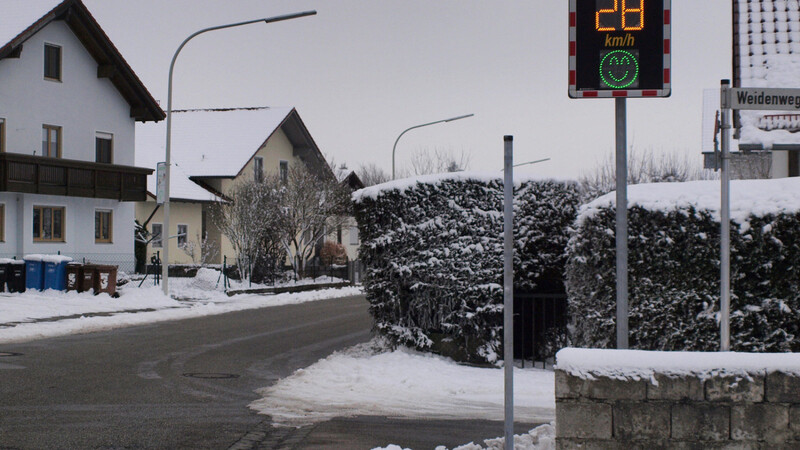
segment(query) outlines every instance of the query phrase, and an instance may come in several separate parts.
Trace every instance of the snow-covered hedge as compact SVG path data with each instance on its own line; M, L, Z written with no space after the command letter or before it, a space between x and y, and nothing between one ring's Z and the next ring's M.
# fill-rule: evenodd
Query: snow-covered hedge
M629 186L629 323L631 348L651 350L717 350L719 346L719 181L692 182ZM731 197L731 346L733 350L751 352L800 351L800 272L800 179L733 181ZM567 279L572 345L586 347L613 347L615 343L616 278L615 265L615 193L610 193L582 207L568 247Z
M494 362L500 350L502 331L503 242L502 225L503 182L501 174L488 175L455 173L400 180L354 192L355 210L361 238L360 257L366 264L364 285L377 331L397 343L439 352L461 360ZM526 180L515 186L516 289L530 291L563 287L564 251L568 238L567 229L576 217L578 203L577 184L551 180Z

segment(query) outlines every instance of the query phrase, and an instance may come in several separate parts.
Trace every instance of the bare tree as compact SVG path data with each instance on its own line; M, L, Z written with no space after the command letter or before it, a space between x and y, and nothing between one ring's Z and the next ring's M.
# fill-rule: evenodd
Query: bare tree
M383 183L391 180L391 176L385 171L374 163L367 163L359 166L359 168L355 171L359 178L365 186L371 186Z
M334 175L338 181L344 180L350 172L346 163L347 162L338 163L334 155L325 154L324 157L327 162L329 167Z
M350 191L344 187L336 180L329 177L319 177L312 173L304 165L295 165L290 168L287 182L282 184L280 199L280 230L279 237L281 245L290 259L295 272L300 278L304 276L307 263L314 254L315 247L320 243L329 229L335 229L347 222L351 210Z
M194 264L198 264L204 266L208 264L208 262L216 257L218 253L218 247L215 241L208 239L207 233L201 238L200 233L196 233L196 240L187 240L186 243L180 246L181 250L189 256Z
M470 160L470 155L462 150L461 152L456 152L451 149L436 148L432 150L421 148L412 154L409 166L402 171L403 176L414 176L439 173L464 171L468 168Z
M676 153L657 153L649 149L642 152L631 149L628 153L627 170L627 185L660 182L678 182L703 179L706 177L699 165L691 162L687 156L683 156ZM589 200L612 191L616 190L616 165L615 156L610 153L591 171L583 174L579 179L584 200Z
M214 220L221 231L229 240L236 253L238 270L242 280L248 275L253 264L263 257L267 249L265 242L277 241L276 232L280 224L279 205L280 193L275 191L275 186L279 183L277 175L266 178L263 182L247 181L235 184L227 194L228 202L220 203L213 215Z

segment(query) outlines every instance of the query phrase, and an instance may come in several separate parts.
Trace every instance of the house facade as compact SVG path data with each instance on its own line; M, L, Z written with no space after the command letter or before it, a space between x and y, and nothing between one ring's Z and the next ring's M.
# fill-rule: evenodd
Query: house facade
M147 245L147 260L169 244L170 264L220 264L226 256L230 264L235 260L236 254L229 240L221 233L214 220L215 206L235 184L243 181L258 180L271 175L288 176L289 170L296 165L304 165L313 172L325 176L332 176L327 163L296 110L290 107L278 108L243 108L192 110L173 110L172 121L171 158L173 163L170 186L170 231L163 231L163 210L155 201L155 179L150 182L148 200L137 203L136 218L151 234L169 236L166 243L163 239L155 239ZM159 123L137 125L137 165L154 168L165 156L165 124ZM347 227L341 232L332 229L329 239L341 238L350 258L355 260L358 244L356 227Z
M164 118L164 113L82 3L78 0L31 0L22 4L14 2L0 21L0 256L20 258L31 253L60 253L79 260L120 265L120 270L132 270L134 257L134 201L145 199L147 175L153 170L135 167L135 121L157 121Z

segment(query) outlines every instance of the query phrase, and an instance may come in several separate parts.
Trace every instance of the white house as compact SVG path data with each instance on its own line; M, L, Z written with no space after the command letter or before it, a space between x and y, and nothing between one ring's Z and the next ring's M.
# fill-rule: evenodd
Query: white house
M120 265L120 270L132 270L134 258L134 201L146 199L146 178L153 170L134 167L135 121L161 121L165 114L80 0L0 0L0 102L0 257L18 257L31 253L60 253L79 260Z

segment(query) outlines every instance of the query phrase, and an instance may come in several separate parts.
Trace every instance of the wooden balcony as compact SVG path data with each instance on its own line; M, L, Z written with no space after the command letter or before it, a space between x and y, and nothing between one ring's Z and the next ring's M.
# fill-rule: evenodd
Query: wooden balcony
M5 152L0 154L0 191L81 197L113 199L121 201L145 201L147 193L147 177L154 170L144 168L38 156Z

